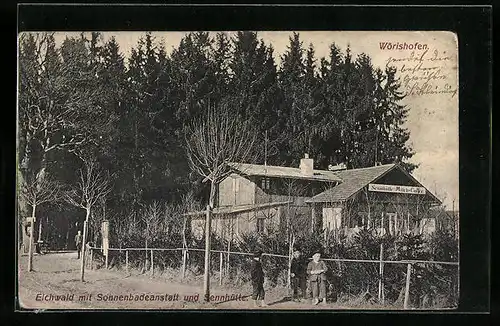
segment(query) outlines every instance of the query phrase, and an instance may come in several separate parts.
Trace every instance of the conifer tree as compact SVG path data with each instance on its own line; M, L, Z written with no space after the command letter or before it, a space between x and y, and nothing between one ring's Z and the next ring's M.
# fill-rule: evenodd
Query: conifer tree
M311 43L307 50L304 50L298 34L294 33L290 38L290 43L287 50L282 58L282 65L280 71L280 84L283 94L283 110L287 115L287 124L284 131L287 135L286 142L282 144L287 156L286 161L288 165L298 166L300 158L306 153L317 159L316 166L321 163L323 158L320 152L319 147L321 134L320 130L321 128L320 121L323 108L322 103L321 89L316 69L316 62L314 48Z
M236 99L236 106L244 119L250 119L258 128L257 132L261 141L256 143L261 152L265 154L260 163L277 164L281 163L281 155L280 140L285 137L282 131L284 120L284 116L280 106L282 98L280 89L278 85L276 66L274 59L274 50L272 46L268 46L261 40L259 41L257 33L253 32L237 32L232 41L233 45L233 54L229 66L231 77L228 88L230 96Z

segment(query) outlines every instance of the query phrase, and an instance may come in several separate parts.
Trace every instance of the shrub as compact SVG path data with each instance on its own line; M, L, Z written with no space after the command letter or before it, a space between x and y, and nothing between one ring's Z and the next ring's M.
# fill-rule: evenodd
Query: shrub
M308 259L317 248L323 251L323 258L357 259L378 260L380 256L380 247L382 243L384 248L383 260L421 260L458 261L458 241L451 233L439 231L430 236L408 234L379 236L368 230L361 229L356 235L347 237L341 233L301 235L294 243ZM262 260L264 272L269 286L287 285L288 267L289 239L277 230L270 229L264 234L246 234L231 243L213 234L211 249L226 252L229 246L232 252L254 253L257 249L267 253L282 255L286 257L264 256ZM413 265L410 290L411 305L422 307L448 307L456 305L458 297L458 266L419 263ZM379 278L379 263L327 261L329 269L327 274L330 288L334 293L334 297L343 298L377 297ZM401 304L404 293L407 265L403 264L385 263L384 268L384 277L383 281L386 304ZM230 254L228 263L228 255L223 253L223 270L225 283L240 286L250 282L250 269L251 255ZM204 239L194 239L188 231L186 237L189 248L198 249L189 251L187 275L192 275L197 281L204 271ZM176 229L160 229L148 246L152 248L175 248L182 247L183 239L181 232ZM121 247L144 247L144 237L139 224L131 220L121 230ZM180 269L182 262L182 255L180 251L155 251L155 268L163 270ZM147 268L149 256L145 251L129 251L129 267ZM110 251L110 266L119 268L125 263L124 252ZM220 253L213 252L211 256L212 274L218 275L220 263Z

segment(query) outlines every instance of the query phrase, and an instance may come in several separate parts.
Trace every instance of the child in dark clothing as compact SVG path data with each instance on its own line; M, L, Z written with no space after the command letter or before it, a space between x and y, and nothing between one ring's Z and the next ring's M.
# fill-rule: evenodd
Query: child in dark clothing
M264 301L265 293L263 285L264 281L264 275L261 262L260 260L262 255L262 251L257 251L254 255L253 259L251 263L251 275L253 290L252 298L254 301L255 306L268 306Z

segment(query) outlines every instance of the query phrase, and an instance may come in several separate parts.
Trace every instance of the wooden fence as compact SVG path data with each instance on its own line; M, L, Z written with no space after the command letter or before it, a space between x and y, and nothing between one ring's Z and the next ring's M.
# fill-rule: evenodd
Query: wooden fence
M358 259L328 258L322 258L323 261L360 263L379 264L379 279L378 298L381 303L384 303L383 279L384 267L385 264L402 264L407 265L404 301L403 305L404 309L409 309L410 284L412 271L417 264L434 264L459 266L459 262L436 261L414 260L401 260L395 261L387 260L383 260L382 249L381 251L380 260ZM206 249L190 248L108 248L108 251L114 251L125 252L125 269L129 273L129 251L144 251L150 258L150 270L151 276L154 275L154 251L178 251L182 253L182 263L180 271L180 277L184 279L186 272L186 268L188 261L188 251L197 251L204 252ZM210 253L219 253L219 284L222 285L224 273L224 258L226 261L226 266L229 266L230 255L237 255L252 256L252 253L241 252L222 250L211 250ZM290 269L292 256L268 253L263 253L263 256L275 257L287 259ZM92 269L93 253L94 250L103 251L103 248L95 247L88 247L90 256L90 263ZM105 268L108 268L108 255L105 255Z

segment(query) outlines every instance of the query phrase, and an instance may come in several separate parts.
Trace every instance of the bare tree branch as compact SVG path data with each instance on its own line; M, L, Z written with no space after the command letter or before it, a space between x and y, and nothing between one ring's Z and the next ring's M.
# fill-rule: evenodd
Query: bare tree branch
M38 173L37 175L32 177L28 177L22 187L20 195L29 205L36 208L40 204L51 202L57 202L61 197L61 187L59 183L53 179L47 176L42 173Z
M78 171L79 179L76 187L65 192L65 200L72 205L84 209L91 209L100 200L108 195L111 191L110 176L102 170L96 161L84 158L84 167Z
M220 182L230 171L229 163L251 163L255 161L257 155L255 148L257 137L256 128L251 124L250 120L245 120L234 113L236 110L231 110L230 102L226 101L217 106L209 105L206 112L188 128L185 137L188 161L192 169L200 175L214 183Z

